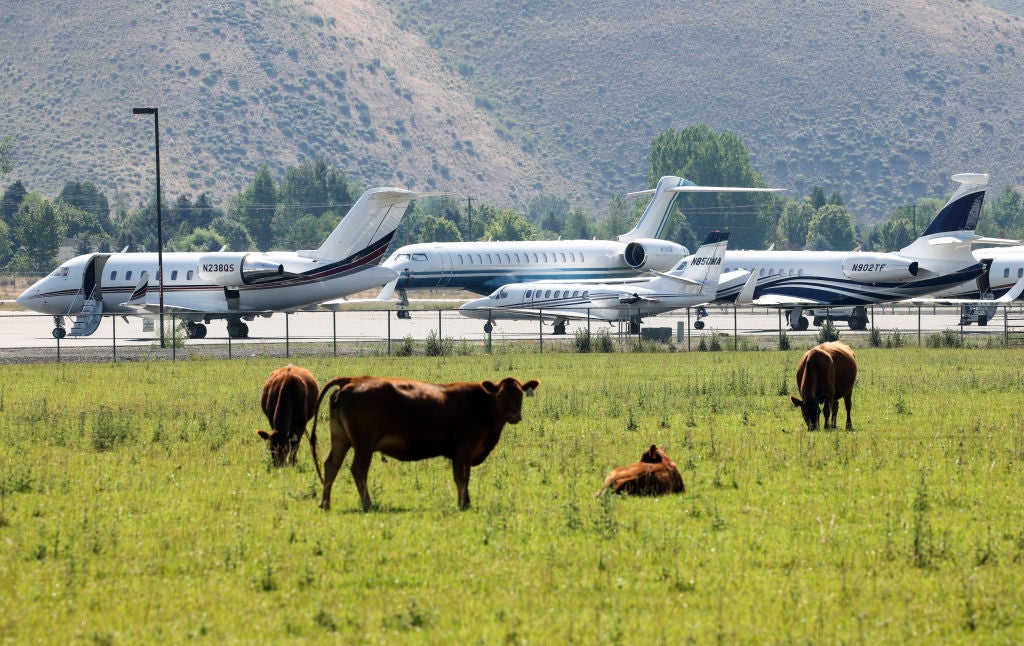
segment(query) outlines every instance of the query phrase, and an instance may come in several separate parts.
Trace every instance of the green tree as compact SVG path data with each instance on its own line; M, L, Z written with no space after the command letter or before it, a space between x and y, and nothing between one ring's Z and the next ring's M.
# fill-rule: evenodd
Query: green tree
M786 200L779 219L777 234L777 243L780 248L793 249L803 249L806 244L809 226L811 220L814 214L814 210L809 201Z
M875 248L880 251L896 251L910 244L916 237L911 220L903 214L897 214L876 226L872 236Z
M608 214L597 226L596 235L602 239L611 240L630 230L642 211L632 212L624 196L620 193L614 193L609 203Z
M567 199L551 195L538 195L529 202L527 213L527 217L531 223L540 228L554 233L558 235L563 233L563 227L570 213L570 205Z
M806 248L812 250L852 250L856 245L856 236L851 218L845 207L831 204L826 204L816 211L809 224Z
M561 233L563 238L569 240L585 240L592 239L595 235L595 226L591 217L581 207L576 207L571 212L566 219Z
M11 228L11 237L16 250L12 264L15 271L49 271L56 263L57 254L66 234L66 226L51 203L37 194L31 193L23 200L15 216Z
M6 222L0 221L0 267L6 267L10 262L14 253L14 247L11 239L10 228Z
M228 250L235 251L246 251L252 249L254 245L253 241L248 232L243 224L226 216L221 216L213 219L210 224L209 228L222 238L227 246Z
M716 186L764 187L764 183L760 175L753 170L748 152L738 135L727 131L717 134L705 125L687 127L680 131L669 129L658 135L652 142L650 155L649 186L654 187L661 177L667 175L681 176L698 184ZM738 193L683 193L677 199L676 205L685 214L687 227L677 227L677 236L701 238L711 230L720 229L730 231L730 245L739 248L759 248L771 235L774 226L770 196ZM687 243L682 239L670 238L679 242Z
M425 215L421 220L419 224L419 242L460 242L462 238L456 223L448 219L431 215Z
M6 135L0 138L0 177L6 176L14 169L13 147L12 140L10 135Z
M113 227L110 217L110 207L106 195L90 182L67 181L56 200L64 202L71 206L91 214L95 216L103 232L107 234L113 233Z
M514 210L502 210L488 225L484 232L484 238L503 241L532 240L537 238L537 230L527 219Z
M7 186L0 201L0 221L11 223L22 202L28 194L20 179Z
M827 202L824 189L820 186L816 185L812 189L810 195L810 201L812 208L816 211L825 205Z
M230 217L241 223L246 229L258 249L267 250L272 246L273 238L272 222L276 210L278 198L278 189L267 165L263 164L258 169L252 185L232 198L229 207Z
M176 242L176 246L179 251L206 252L212 252L217 251L226 245L226 240L219 234L211 229L199 227L194 229L191 233L181 238Z
M987 236L1018 239L1024 236L1024 200L1019 192L1007 184L991 203L986 205L986 216L980 218L977 229L979 234Z

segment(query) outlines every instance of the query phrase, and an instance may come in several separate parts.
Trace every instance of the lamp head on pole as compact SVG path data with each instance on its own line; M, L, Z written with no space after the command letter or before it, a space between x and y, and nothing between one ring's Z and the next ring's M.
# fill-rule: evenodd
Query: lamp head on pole
M153 107L143 107L141 108L133 108L132 112L136 115L143 114L157 114L157 108Z

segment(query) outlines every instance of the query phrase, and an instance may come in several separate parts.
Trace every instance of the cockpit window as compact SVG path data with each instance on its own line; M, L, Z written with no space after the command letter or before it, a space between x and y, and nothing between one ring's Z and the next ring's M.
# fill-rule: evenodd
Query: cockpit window
M426 261L428 256L424 253L413 253L411 259L414 261Z
M69 272L69 268L65 266L61 266L54 270L50 275L56 277L66 277Z
M410 254L406 253L397 253L392 256L390 262L408 261L410 258Z

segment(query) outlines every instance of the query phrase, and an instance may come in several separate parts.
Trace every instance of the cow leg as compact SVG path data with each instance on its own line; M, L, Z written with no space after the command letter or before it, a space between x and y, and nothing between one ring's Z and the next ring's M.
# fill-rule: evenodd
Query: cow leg
M320 507L325 510L329 509L331 492L334 481L342 465L344 459L351 445L348 436L336 421L331 419L331 449L324 463L324 488Z
M372 451L363 450L356 448L353 461L351 468L351 472L359 494L362 507L364 512L369 510L371 506L371 499L368 491L367 480L368 472L372 457Z
M824 401L823 405L824 411L824 428L826 429L835 428L835 421L837 402L831 396L827 396Z
M848 394L844 397L844 401L846 412L846 430L852 430L851 410L852 406L852 394Z
M453 474L457 490L458 504L460 510L464 510L470 507L470 500L468 488L470 472L470 466L469 462L465 460L456 459L452 461L453 470Z

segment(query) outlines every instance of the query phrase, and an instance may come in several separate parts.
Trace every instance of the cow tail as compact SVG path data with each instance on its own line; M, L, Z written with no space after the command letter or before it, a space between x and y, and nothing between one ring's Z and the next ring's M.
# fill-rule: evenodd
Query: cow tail
M317 442L316 433L319 416L319 412L322 400L332 388L336 387L340 388L347 384L351 379L350 377L337 377L327 382L321 389L318 396L316 404L316 412L313 425L309 435L309 440L312 457L321 485L325 482L317 451Z

